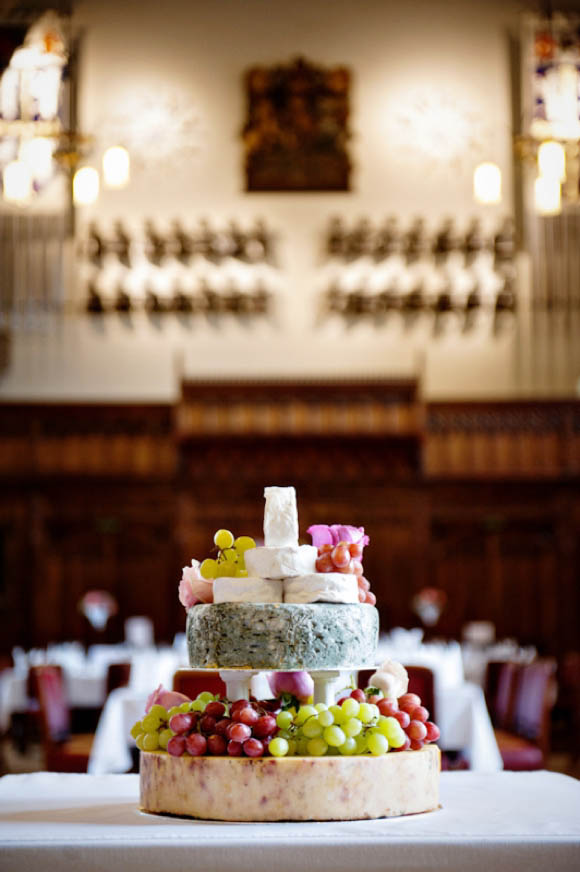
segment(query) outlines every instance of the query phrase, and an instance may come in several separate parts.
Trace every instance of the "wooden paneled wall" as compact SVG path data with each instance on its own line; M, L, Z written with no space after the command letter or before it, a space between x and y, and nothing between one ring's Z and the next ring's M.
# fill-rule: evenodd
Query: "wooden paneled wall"
M122 619L134 613L152 616L158 640L168 640L185 625L176 593L182 565L209 554L214 530L225 525L238 534L260 535L263 512L262 488L268 484L294 484L298 489L301 530L318 521L364 524L372 539L364 567L377 595L383 627L417 624L409 604L414 593L426 584L442 587L449 596L437 632L458 637L466 620L493 619L499 636L511 636L556 655L580 645L580 403L422 403L414 383L405 382L280 384L188 384L177 406L0 405L0 611L3 651L77 637L88 643L99 640L76 607L85 589L108 588L121 606L103 637L110 642L123 637Z

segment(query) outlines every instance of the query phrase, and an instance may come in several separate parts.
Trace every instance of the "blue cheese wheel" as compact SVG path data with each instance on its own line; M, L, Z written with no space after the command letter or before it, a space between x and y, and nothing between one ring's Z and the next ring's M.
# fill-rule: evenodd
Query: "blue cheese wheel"
M348 668L375 662L378 637L379 617L376 608L368 604L341 604L327 603L305 604L283 603L262 604L250 603L220 603L193 606L189 611L187 622L187 637L190 665L194 668L241 668L271 670L306 670Z

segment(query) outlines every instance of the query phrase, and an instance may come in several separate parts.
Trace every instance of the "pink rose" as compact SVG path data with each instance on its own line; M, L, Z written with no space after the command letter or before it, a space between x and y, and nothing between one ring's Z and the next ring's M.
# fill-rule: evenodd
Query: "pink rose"
M157 704L161 705L168 710L172 707L180 705L185 702L192 702L186 695L173 691L165 690L161 684L148 696L145 708L145 713L149 712L153 705Z
M179 584L179 599L183 606L187 609L199 603L209 603L213 602L213 580L207 580L202 577L199 571L199 562L193 559L191 567L184 567L182 573L182 577Z
M307 532L311 535L313 545L318 548L324 544L336 545L340 542L353 543L360 543L363 547L369 543L369 537L364 532L364 527L356 527L349 525L313 525L309 527Z

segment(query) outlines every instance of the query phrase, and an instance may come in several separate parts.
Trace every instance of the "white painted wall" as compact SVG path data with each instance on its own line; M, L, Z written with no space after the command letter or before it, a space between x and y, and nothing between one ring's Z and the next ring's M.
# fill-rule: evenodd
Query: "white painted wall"
M134 158L131 185L124 191L104 191L96 206L79 210L80 231L93 218L107 229L118 216L136 230L146 218L154 218L162 229L175 216L190 226L205 215L224 225L232 217L244 224L261 215L278 234L279 269L274 313L270 319L243 326L231 316L214 323L197 316L187 326L168 316L160 326L139 315L126 324L111 315L98 325L85 318L70 318L58 328L15 339L11 368L0 382L0 394L6 398L167 399L177 393L176 371L194 377L389 375L420 373L427 397L496 396L523 393L528 387L517 330L493 336L488 320L467 335L451 324L442 336L434 337L430 318L407 331L397 318L385 324L346 325L341 319L318 320L319 294L330 272L321 262L321 244L329 217L338 213L351 222L362 216L377 220L394 213L405 223L422 214L432 227L449 214L462 226L476 213L490 225L512 209L511 127L507 31L517 29L517 2L510 0L202 0L88 0L78 5L77 22L84 32L80 117L82 129L97 133L94 161L106 145L128 139ZM320 64L346 64L353 71L352 120L353 191L349 193L244 194L240 135L245 109L242 75L250 65L288 62L299 53ZM486 211L472 203L472 169L482 158L496 161L504 174L503 206ZM76 300L82 300L86 268L78 266Z

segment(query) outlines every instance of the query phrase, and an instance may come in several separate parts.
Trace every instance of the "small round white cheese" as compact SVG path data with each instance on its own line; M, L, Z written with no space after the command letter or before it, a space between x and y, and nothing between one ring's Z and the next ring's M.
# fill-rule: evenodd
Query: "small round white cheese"
M315 564L318 554L317 547L310 545L301 546L271 547L259 547L247 550L244 555L247 570L249 575L270 579L282 579L315 572Z
M231 577L219 577L214 580L213 589L213 603L280 603L284 600L282 582L278 580L265 579L261 577L247 577L243 578Z
M357 575L338 573L314 573L291 578L284 579L284 603L307 603L318 602L341 603L359 603Z

